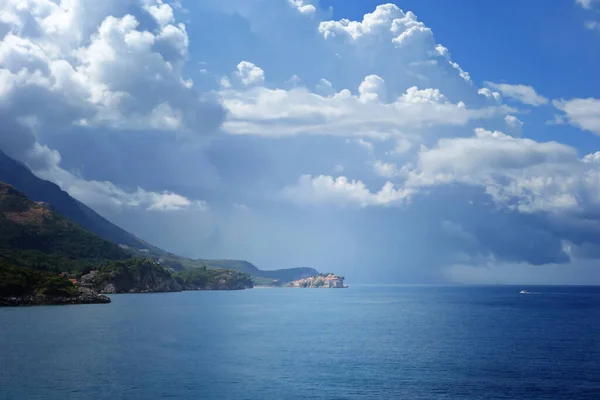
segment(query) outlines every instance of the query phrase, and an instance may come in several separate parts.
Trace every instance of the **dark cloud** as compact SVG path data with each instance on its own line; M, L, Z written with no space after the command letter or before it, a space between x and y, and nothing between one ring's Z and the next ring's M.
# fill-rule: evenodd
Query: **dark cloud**
M30 127L24 123L16 120L13 115L7 115L6 112L0 111L0 149L10 157L28 165L30 168L40 170L49 169L57 165L60 160L60 156L57 152L39 144Z

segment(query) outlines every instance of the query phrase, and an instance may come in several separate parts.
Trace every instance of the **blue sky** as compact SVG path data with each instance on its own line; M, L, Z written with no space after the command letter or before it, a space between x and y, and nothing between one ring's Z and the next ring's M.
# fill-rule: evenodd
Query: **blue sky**
M452 2L429 0L407 0L394 3L404 9L412 11L433 30L439 41L452 50L453 58L469 66L469 72L478 81L488 80L492 81L527 82L549 97L573 96L584 97L597 95L600 85L597 80L584 78L594 76L600 65L600 55L597 50L597 32L582 29L583 22L592 19L590 11L574 6L574 2L569 0L550 2L539 0L520 1L516 0L484 2L475 0ZM380 2L374 1L346 2L342 1L322 1L323 6L333 6L335 18L358 18L373 9Z
M5 128L0 135L0 147L111 220L156 245L190 257L247 259L266 269L306 266L339 272L354 282L435 283L600 283L600 272L595 265L600 257L600 83L597 78L600 67L600 4L595 0L506 2L409 0L395 3L330 0L180 0L90 1L8 0L0 21L0 120Z

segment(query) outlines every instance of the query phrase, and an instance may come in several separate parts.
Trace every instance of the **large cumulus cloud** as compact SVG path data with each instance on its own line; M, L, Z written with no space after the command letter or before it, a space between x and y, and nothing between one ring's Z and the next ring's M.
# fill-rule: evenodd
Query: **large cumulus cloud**
M212 132L219 126L224 113L218 105L203 98L193 87L193 81L184 78L183 69L188 53L188 36L184 25L175 23L170 6L159 1L142 1L137 12L148 12L156 21L155 26L143 28L137 16L123 13L123 7L116 2L107 2L102 8L86 0L56 3L49 0L36 0L25 6L19 1L9 1L3 13L9 16L2 21L4 34L0 43L0 56L2 87L0 100L15 116L35 116L41 123L93 125L103 124L116 128L154 129L187 131L202 135ZM89 26L98 22L97 28L91 31Z
M175 21L171 6L159 0L97 2L84 0L68 1L33 0L25 2L8 0L3 3L0 33L0 122L2 126L0 145L8 154L27 164L40 176L54 181L77 197L94 205L141 206L151 210L171 210L196 206L203 208L203 204L168 191L148 192L140 188L128 191L104 181L89 181L62 168L60 153L39 142L40 138L53 132L96 129L111 131L149 130L170 132L191 137L214 134L224 118L224 110L217 102L195 90L193 81L185 78L183 72L188 56L188 37L185 26Z

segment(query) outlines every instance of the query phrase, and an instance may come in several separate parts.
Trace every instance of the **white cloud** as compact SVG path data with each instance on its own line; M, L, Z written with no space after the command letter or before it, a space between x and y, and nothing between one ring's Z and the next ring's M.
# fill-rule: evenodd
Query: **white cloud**
M187 198L175 193L165 191L161 193L151 193L148 210L165 211L173 211L195 207L202 210L206 208L206 203L199 201L192 202ZM147 197L148 193L143 192Z
M600 30L600 21L590 20L584 22L584 26L586 29L593 30Z
M386 93L387 89L384 80L380 77L376 75L370 75L365 77L364 81L360 84L359 89L360 99L365 102L370 101L379 101L386 102Z
M335 91L332 84L329 80L322 78L322 80L321 78L316 86L317 93L327 96L331 95L335 93Z
M183 24L175 25L170 6L157 0L144 0L141 7L160 23L154 31L140 30L139 21L132 15L126 13L122 3L110 0L98 4L82 0L57 3L49 0L36 0L29 4L10 0L6 3L4 12L13 16L3 22L9 33L0 40L0 78L3 82L0 91L0 101L10 105L12 113L17 117L34 115L42 124L95 126L102 125L120 129L160 129L207 133L214 132L223 118L223 112L218 104L204 101L193 89L193 81L184 79L182 73L188 51L188 36ZM172 110L166 118L178 115L178 123L159 120L157 110ZM40 99L38 104L27 103L23 97Z
M221 88L228 89L232 88L231 82L230 82L229 78L225 77L222 77L219 82L219 86L220 84Z
M250 62L246 61L241 61L237 66L237 70L236 74L237 76L245 86L248 86L263 83L265 78L264 72L261 68Z
M362 181L353 180L351 181L342 176L337 178L322 175L315 177L308 175L303 175L298 181L296 185L285 187L282 192L282 196L286 199L297 204L347 206L356 206L360 207L394 205L402 203L407 200L410 194L410 190L399 189L398 191L391 182L387 182L379 191L375 193L371 192Z
M355 139L346 139L346 143L353 143L358 145L366 149L367 151L371 152L375 149L373 143L362 138L357 138Z
M584 99L580 98L568 100L557 100L553 101L553 105L558 109L564 112L569 123L584 130L600 135L600 99L590 98Z
M403 172L396 164L392 163L386 163L378 160L371 164L376 175L387 178L393 178L399 176L403 174Z
M358 21L340 20L317 22L322 38L328 42L306 42L307 54L316 49L323 54L331 52L331 58L320 56L311 63L316 71L316 65L323 65L325 71L335 71L332 64L344 69L344 73L315 78L302 75L310 87L303 82L270 83L268 85L256 83L247 88L225 85L217 93L228 112L228 119L223 126L223 132L234 135L256 135L266 137L281 137L299 135L330 135L335 136L403 140L400 148L404 153L413 141L411 137L427 135L437 127L464 126L475 120L495 117L510 111L509 107L492 104L485 108L465 103L461 98L472 99L471 93L477 90L469 81L469 75L452 61L449 50L435 42L432 32L411 12L405 12L393 4L386 4L378 7ZM241 2L233 1L228 12L239 11L253 23L259 24L259 16L243 7ZM309 25L314 21L304 19L301 23ZM291 67L285 74L298 72ZM315 87L313 82L320 78ZM412 69L419 69L418 74Z
M362 181L349 180L345 177L334 178L330 176L302 176L297 184L285 188L283 192L285 199L301 204L317 204L369 206L399 206L408 204L417 195L428 191L432 188L458 184L480 188L489 195L497 206L523 213L548 213L578 219L600 214L600 151L580 158L574 148L555 142L537 142L530 139L513 137L500 132L477 128L473 137L440 139L434 148L422 147L415 163L408 163L401 167L394 164L377 161L371 164L375 173L389 180L379 192L371 192Z
M497 131L492 132L481 128L476 128L475 136L464 138L449 138L440 140L435 148L429 149L422 149L419 155L419 169L431 176L435 176L437 171L448 171L461 176L470 177L496 170L500 171L508 169L520 169L537 164L570 161L577 159L576 151L570 147L554 142L540 143L530 139L515 138Z
M182 5L180 0L171 0L170 3L175 10L177 10L182 13L188 13L191 12Z
M201 211L207 210L208 206L204 201L195 201L178 194L169 191L157 192L150 192L140 188L131 191L127 191L110 182L105 181L85 180L63 169L57 165L50 169L38 171L33 171L40 177L54 182L71 195L91 207L136 208L152 211L163 212L194 209Z
M485 82L486 86L499 92L505 97L513 98L514 99L525 104L536 106L543 105L548 103L548 99L538 94L533 87L519 84L509 84L501 83Z
M575 3L581 7L585 9L591 9L593 4L594 3L598 0L575 0Z
M514 133L513 136L518 135L516 136L520 135L524 123L516 117L512 115L506 115L505 118L505 122L508 128L511 133Z
M547 125L564 125L565 123L565 121L563 117L559 115L555 115L553 120L548 120L544 123Z
M263 86L257 86L238 91L225 89L218 92L223 104L229 112L229 118L224 125L224 130L231 134L245 134L267 136L286 136L302 134L311 134L384 138L402 136L401 130L405 128L417 129L448 125L464 125L473 120L488 118L507 111L506 107L490 107L479 109L470 109L462 102L452 103L437 89L420 89L414 86L407 89L402 95L391 102L385 102L385 87L383 79L375 76L367 76L360 86L358 96L345 89L328 97L311 92L306 87L299 87L288 90L267 88Z
M166 25L174 21L173 10L169 4L164 4L161 0L157 0L156 4L148 4L144 5L144 9L162 26Z
M399 138L396 142L395 146L388 154L394 155L398 155L407 153L412 147L412 143L407 139L405 138Z
M439 44L436 47L436 51L442 56L446 58L450 65L459 72L459 74L465 81L470 82L471 82L471 78L469 73L465 71L460 67L458 63L452 61L449 50L445 47Z
M479 128L475 132L475 136L468 138L441 139L435 149L421 149L416 167L409 175L404 187L414 189L456 183L479 186L485 189L498 205L525 212L577 212L600 206L600 191L596 183L600 178L600 165L590 162L592 156L579 160L576 150L568 146L554 142L541 143L528 139L511 137L500 132L492 132Z
M415 14L411 12L404 13L400 8L393 4L378 5L375 11L364 16L363 21L352 21L345 19L338 21L325 21L320 23L319 30L326 39L339 37L344 38L349 38L355 41L361 40L366 37L379 35L388 28L390 33L393 36L392 43L397 46L407 45L415 42L432 41L432 31L417 19Z
M460 76L466 81L471 82L471 78L469 73L463 70L456 62L450 61L449 60L450 65L457 70L458 70Z
M478 94L482 95L489 99L493 98L496 102L500 102L502 100L502 96L498 92L494 92L488 88L482 88L478 90Z
M296 74L294 74L290 79L285 82L285 84L289 87L295 87L299 86L302 82L302 78Z
M399 93L414 85L436 88L444 92L449 88L454 91L458 88L473 90L470 76L459 64L452 60L448 49L436 43L432 30L419 20L415 14L409 11L404 11L392 3L377 6L373 12L365 14L362 19L354 20L345 19L324 21L319 24L319 31L328 43L327 47L335 53L339 60L338 68L346 70L351 74L360 71L361 78L367 75L376 75L385 80L389 93ZM348 87L350 83L346 81L343 86ZM455 93L445 93L453 97Z
M414 86L407 89L406 93L402 95L401 99L406 103L421 104L447 104L449 103L446 97L437 89L428 89L420 90L415 86ZM464 107L464 103L458 103L457 106L460 107Z
M175 110L171 107L169 103L165 102L156 106L149 115L149 119L150 125L156 129L167 130L178 130L182 128L182 116L180 110Z
M523 122L518 119L517 117L510 115L506 115L505 120L506 124L510 127L521 127L523 126Z
M305 0L288 0L288 2L292 6L297 9L299 13L303 14L308 15L314 14L316 11L316 9L314 5L310 4Z

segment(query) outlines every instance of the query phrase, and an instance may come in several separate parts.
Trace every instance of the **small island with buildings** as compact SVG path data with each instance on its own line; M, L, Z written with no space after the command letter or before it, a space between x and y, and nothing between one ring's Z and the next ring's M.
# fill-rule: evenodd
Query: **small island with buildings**
M286 285L287 287L306 288L347 288L348 286L344 285L344 277L336 275L332 273L325 273L314 276L290 282Z

